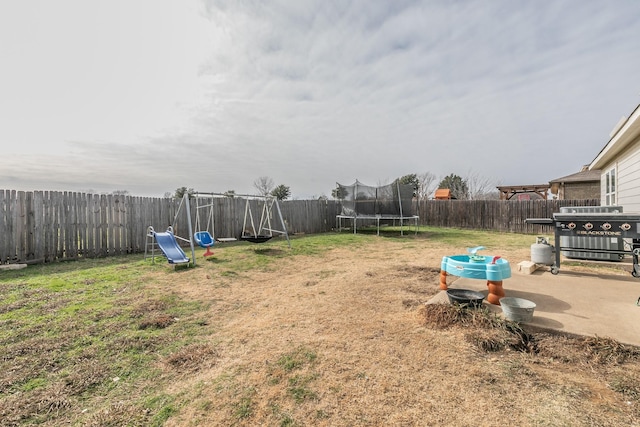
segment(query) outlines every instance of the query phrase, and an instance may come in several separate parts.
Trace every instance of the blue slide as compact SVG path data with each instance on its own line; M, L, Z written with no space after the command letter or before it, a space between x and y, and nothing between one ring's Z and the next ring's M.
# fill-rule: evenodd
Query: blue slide
M162 232L164 233L155 232L154 234L158 246L166 257L170 264L178 264L187 263L190 261L184 252L180 247L177 242L172 232Z

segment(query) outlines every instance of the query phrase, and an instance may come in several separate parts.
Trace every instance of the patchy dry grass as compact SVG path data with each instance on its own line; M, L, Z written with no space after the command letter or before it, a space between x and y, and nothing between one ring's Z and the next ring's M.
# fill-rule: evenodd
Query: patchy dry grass
M414 425L488 426L503 424L527 426L562 425L636 426L640 421L640 354L637 348L599 337L580 337L529 330L484 310L469 310L458 306L426 304L438 291L439 262L443 256L480 243L515 263L528 257L532 237L451 230L426 229L417 236L336 234L295 238L290 249L276 239L262 245L219 245L214 258L200 259L198 268L175 270L163 263L151 264L132 257L32 267L0 274L0 417L2 425L173 426L219 425L328 426Z
M198 301L182 301L170 292L156 292L145 289L145 280L138 276L150 267L135 257L32 267L17 274L0 276L0 301L5 302L0 313L0 346L4 349L0 358L0 416L3 425L61 425L71 423L94 425L124 425L133 420L133 425L146 425L155 421L163 408L145 407L145 397L154 396L157 390L149 385L155 370L152 362L170 346L181 347L194 338L200 326L190 321L193 314L205 308ZM172 326L178 317L184 317L183 337L176 337L173 331L155 332Z
M191 344L180 349L174 353L169 354L164 361L168 366L178 371L185 372L194 371L213 367L215 365L218 354L216 350L211 345L205 344Z

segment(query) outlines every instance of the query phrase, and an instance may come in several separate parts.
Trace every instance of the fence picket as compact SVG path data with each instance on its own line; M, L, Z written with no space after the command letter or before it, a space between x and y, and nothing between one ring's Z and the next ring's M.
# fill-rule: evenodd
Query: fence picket
M26 251L26 241L28 233L26 226L27 207L26 200L26 195L24 191L17 191L17 197L15 200L16 204L16 208L14 212L15 226L15 236L17 240L16 253L18 262L24 262L27 260Z
M43 225L44 217L43 212L44 206L43 191L37 191L33 193L33 233L34 239L33 256L35 260L40 260L44 261L45 248L44 247L44 223Z
M7 215L7 203L6 198L7 190L0 190L0 264L8 263L8 250L10 242L9 235L7 228L7 223L6 219Z

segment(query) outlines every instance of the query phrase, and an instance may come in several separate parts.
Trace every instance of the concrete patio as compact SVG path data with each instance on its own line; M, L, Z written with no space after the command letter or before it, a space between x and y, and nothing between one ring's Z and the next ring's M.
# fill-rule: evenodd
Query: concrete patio
M587 336L609 337L623 343L640 346L640 308L637 304L640 294L640 280L629 275L607 275L563 270L557 275L553 275L547 270L536 271L528 275L514 271L511 278L504 280L503 287L507 296L522 298L532 301L537 305L534 312L533 320L527 324L534 327L561 331ZM486 281L448 276L447 282L450 288L472 289L488 295ZM436 302L448 302L446 291L442 291L431 301ZM485 300L484 305L497 312L502 313L501 307L490 304Z

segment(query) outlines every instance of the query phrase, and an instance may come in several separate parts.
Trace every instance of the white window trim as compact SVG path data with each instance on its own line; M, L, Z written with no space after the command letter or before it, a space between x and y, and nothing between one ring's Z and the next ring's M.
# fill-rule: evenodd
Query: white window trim
M605 173L604 192L605 205L609 206L616 205L617 201L616 197L617 195L617 180L616 167L614 166Z

